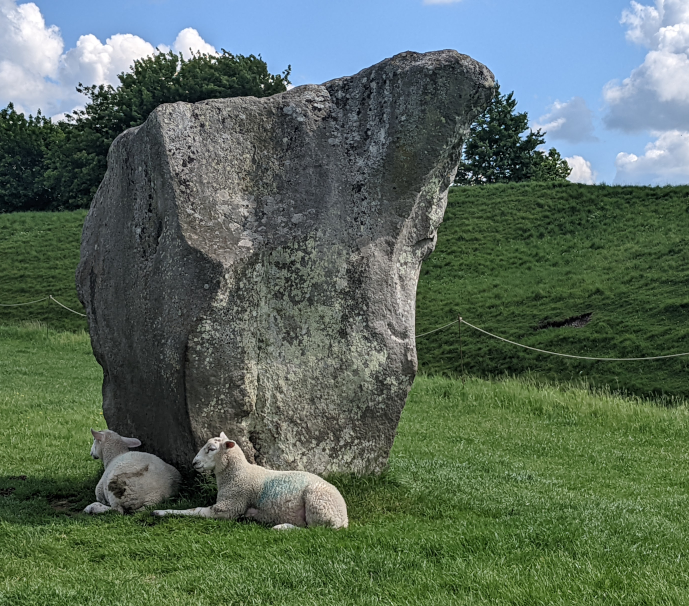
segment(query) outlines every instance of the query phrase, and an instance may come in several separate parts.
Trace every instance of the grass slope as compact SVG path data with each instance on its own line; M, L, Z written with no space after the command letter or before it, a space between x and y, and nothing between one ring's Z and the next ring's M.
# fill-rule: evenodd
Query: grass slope
M417 330L419 334L457 319L459 312L470 323L517 342L547 350L594 357L641 357L689 351L689 187L627 187L591 186L566 184L523 184L451 189L446 217L439 230L437 249L423 265L417 296ZM466 373L477 375L530 374L543 379L565 381L582 380L595 385L608 385L638 394L689 395L688 358L650 362L594 362L551 357L510 346L463 327L463 354ZM428 373L461 373L457 326L417 340L420 367ZM582 328L537 329L543 322L560 320L586 313L594 313L589 324Z
M75 273L79 258L79 250L82 226L87 212L83 211L48 213L22 213L0 214L0 304L11 304L30 301L52 295L65 305L77 311L84 312L76 294ZM34 305L14 307L0 307L0 325L31 321L47 323L50 328L58 330L86 330L86 320L62 309L53 302L46 301Z
M636 357L689 351L689 187L619 187L566 184L519 184L452 189L444 222L439 229L437 249L422 267L417 299L417 333L421 333L455 320L460 311L466 320L496 334L543 349L597 357ZM62 213L21 213L0 215L0 303L13 303L52 294L74 309L81 310L73 284L85 211ZM462 337L465 372L482 377L527 374L546 380L586 382L593 385L607 385L641 395L689 395L688 358L652 362L624 363L580 361L544 356L495 341L466 328ZM457 326L417 340L420 368L430 374L458 375L461 371ZM55 329L82 330L87 326L84 320L47 301L30 307L0 308L0 325L38 319ZM584 328L536 329L543 321L561 320L592 311L592 321Z
M519 379L493 383L477 379L461 382L439 377L418 379L404 411L388 472L380 478L334 477L348 503L351 527L344 531L315 530L278 533L253 524L195 519L156 519L149 515L87 517L78 511L92 500L101 465L89 458L89 426L103 427L99 409L100 370L93 359L86 334L57 334L29 328L0 328L0 567L0 603L11 605L113 605L288 604L302 605L355 604L686 604L689 593L688 454L689 412L685 405L669 409L584 390L544 388ZM213 492L202 485L170 505L183 507L210 503Z

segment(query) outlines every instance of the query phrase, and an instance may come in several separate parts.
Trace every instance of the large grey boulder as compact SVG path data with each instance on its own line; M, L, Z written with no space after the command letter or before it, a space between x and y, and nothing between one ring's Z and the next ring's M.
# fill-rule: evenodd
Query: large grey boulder
M120 134L109 151L107 173L95 197L84 228L76 286L87 313L94 354L104 370L103 408L108 427L141 440L145 449L187 470L197 449L222 430L238 441L250 460L274 469L301 469L322 474L333 471L377 472L386 464L400 415L417 369L415 342L415 294L421 262L433 249L467 128L492 98L494 79L487 67L455 51L403 53L351 76L261 99L249 97L161 105L143 125Z

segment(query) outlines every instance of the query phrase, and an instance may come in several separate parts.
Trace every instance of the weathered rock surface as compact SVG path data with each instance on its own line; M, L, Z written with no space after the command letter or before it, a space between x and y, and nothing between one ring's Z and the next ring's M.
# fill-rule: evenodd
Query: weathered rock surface
M275 469L304 469L321 474L333 471L376 472L385 466L401 412L417 368L415 344L415 294L421 261L432 251L467 128L493 96L493 75L481 64L452 50L423 54L403 53L349 77L297 88L269 98L239 98L161 105L142 126L126 131L111 145L107 171L84 226L77 280L79 296L86 308L94 353L104 372L103 409L109 428L141 439L143 448L182 468L188 468L197 449L222 430L239 442L250 460Z

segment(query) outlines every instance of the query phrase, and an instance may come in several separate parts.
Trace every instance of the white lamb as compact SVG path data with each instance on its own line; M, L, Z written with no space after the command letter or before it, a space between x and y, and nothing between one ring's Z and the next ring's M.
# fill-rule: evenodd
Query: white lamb
M90 454L93 458L103 460L105 470L96 488L97 501L86 507L83 512L90 514L98 514L113 510L123 513L135 512L176 495L181 478L177 469L166 463L156 456L145 452L130 452L129 449L142 445L138 439L123 437L111 430L97 431L90 429L94 439Z
M210 439L193 460L193 466L198 471L215 471L218 489L217 502L214 506L182 510L157 510L152 513L157 516L182 515L210 518L231 519L242 517L279 529L299 527L324 526L336 529L348 527L346 503L337 488L314 474L296 471L273 471L249 463L240 447L222 432L219 437Z

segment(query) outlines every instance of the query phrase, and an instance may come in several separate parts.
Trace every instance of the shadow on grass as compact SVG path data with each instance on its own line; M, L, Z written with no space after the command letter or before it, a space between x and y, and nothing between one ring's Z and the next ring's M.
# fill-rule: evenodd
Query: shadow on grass
M84 507L95 500L95 487L98 481L98 475L79 477L34 476L21 474L0 476L0 518L7 520L11 519L15 523L32 525L49 522L56 516L74 516L80 513Z
M18 475L10 475L0 476L0 519L12 519L15 523L32 525L54 521L54 517L67 517L81 516L84 508L95 501L95 488L102 474L99 470L94 475L78 477ZM186 478L181 487L179 496L159 505L179 509L215 503L215 482L203 477L196 478Z
M92 476L76 477L58 477L22 475L10 475L0 476L0 518L15 524L36 526L55 523L57 518L64 522L94 519L100 517L83 514L83 509L95 500L95 487L101 474L95 472ZM418 515L428 507L418 495L413 495L387 470L378 476L359 476L352 474L333 474L327 479L339 489L346 501L350 520L360 524L401 515ZM185 477L178 496L156 505L155 508L183 509L211 505L216 502L217 491L214 477L200 475L193 477ZM160 521L147 511L134 514L143 525L154 526Z
M417 515L427 508L423 498L418 494L412 494L395 475L387 469L379 475L360 476L353 474L333 474L328 476L327 480L338 488L342 494L347 504L349 520L364 523L383 518L399 516L400 514Z

